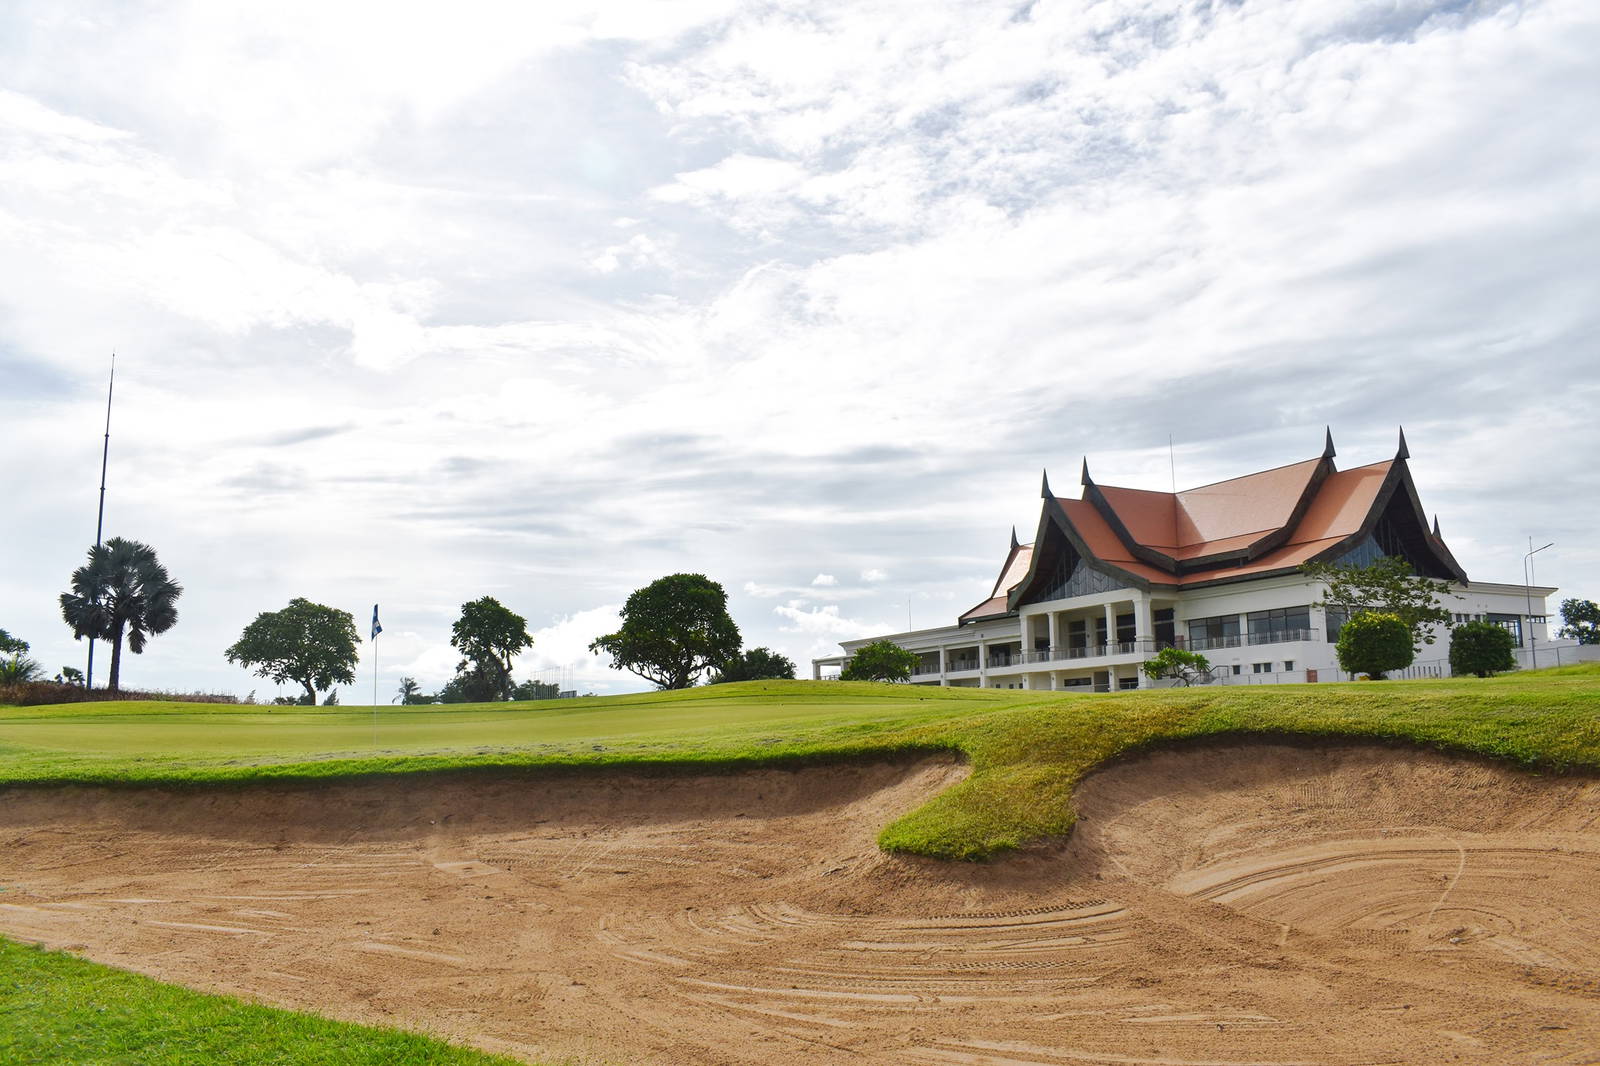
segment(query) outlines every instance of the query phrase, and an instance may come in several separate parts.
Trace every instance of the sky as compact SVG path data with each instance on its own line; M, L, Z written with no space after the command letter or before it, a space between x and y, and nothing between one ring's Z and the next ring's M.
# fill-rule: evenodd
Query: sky
M948 623L988 595L1015 525L1025 541L1038 524L1040 470L1071 496L1084 457L1100 484L1186 488L1319 455L1329 425L1344 467L1390 459L1403 424L1420 497L1471 578L1519 583L1532 536L1538 582L1600 599L1600 420L1600 6L1588 0L957 3L685 0L642 3L81 3L11 0L0 15L0 621L51 671L84 662L55 602L93 541L110 355L116 369L105 532L150 543L183 589L177 626L122 663L124 686L268 696L290 692L226 662L222 652L256 615L302 597L351 611L361 632L379 602L378 699L387 703L402 675L433 691L454 671L449 629L463 603L489 594L526 618L535 640L516 673L602 694L649 687L587 653L631 591L669 572L702 572L725 586L743 638L808 664L846 639ZM366 644L344 703L372 701L373 645Z

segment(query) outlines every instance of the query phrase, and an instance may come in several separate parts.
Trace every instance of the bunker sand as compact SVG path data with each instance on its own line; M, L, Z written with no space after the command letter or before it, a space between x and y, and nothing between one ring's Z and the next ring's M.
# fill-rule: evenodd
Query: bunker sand
M965 770L945 760L706 776L563 775L191 791L11 790L0 804L0 932L184 984L348 1019L424 1029L540 1062L687 1064L838 1063L1010 1066L1593 1062L1600 1034L1600 785L1590 779L1539 778L1467 761L1375 746L1234 745L1145 755L1094 774L1077 793L1082 820L1070 843L979 866L885 857L873 843L882 824L961 778Z

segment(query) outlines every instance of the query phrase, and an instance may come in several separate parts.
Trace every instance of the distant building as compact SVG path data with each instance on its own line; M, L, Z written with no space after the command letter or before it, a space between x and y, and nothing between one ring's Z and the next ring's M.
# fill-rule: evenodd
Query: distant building
M1457 598L1444 601L1458 621L1487 618L1510 630L1525 662L1530 639L1539 645L1541 665L1554 665L1555 647L1549 646L1544 604L1555 588L1470 581L1424 513L1407 465L1409 455L1403 431L1393 459L1338 471L1331 431L1316 458L1180 492L1160 492L1096 484L1083 462L1081 499L1058 498L1044 478L1042 513L1033 543L1019 543L1015 533L990 595L947 627L883 635L920 656L913 682L951 686L1105 691L1147 685L1139 666L1162 647L1175 646L1203 653L1221 683L1327 681L1341 678L1333 648L1342 619L1314 606L1326 589L1299 572L1300 564L1317 561L1362 565L1388 554L1406 559L1419 575L1450 582ZM1449 637L1443 635L1419 655L1415 674L1445 673ZM831 677L866 640L842 642L843 655L813 660L813 677Z

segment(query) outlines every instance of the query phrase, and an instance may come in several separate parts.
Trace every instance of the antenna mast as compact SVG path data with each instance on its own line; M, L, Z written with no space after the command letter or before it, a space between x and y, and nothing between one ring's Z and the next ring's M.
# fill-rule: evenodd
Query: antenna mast
M100 548L102 541L104 508L109 447L109 434L112 398L114 386L115 356L114 350L111 357L111 367L108 385L107 408L102 460L102 477L99 490L99 500L95 548ZM95 639L92 635L89 639L85 688L92 688Z

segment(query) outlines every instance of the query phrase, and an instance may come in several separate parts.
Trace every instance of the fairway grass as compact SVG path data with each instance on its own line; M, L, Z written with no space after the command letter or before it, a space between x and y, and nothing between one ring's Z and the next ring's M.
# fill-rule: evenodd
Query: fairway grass
M12 1066L76 1064L137 1064L141 1066L390 1066L522 1066L515 1060L453 1045L413 1033L333 1021L306 1014L251 1004L227 997L202 994L56 952L0 939L0 1061Z
M533 703L379 709L374 727L372 708L297 708L139 703L0 709L0 785L208 786L398 774L579 771L605 768L694 772L954 752L971 764L970 778L885 828L879 842L888 851L951 859L983 859L1071 830L1073 789L1085 775L1106 761L1151 745L1241 735L1357 738L1418 744L1544 771L1600 770L1600 666L1588 665L1482 679L1325 685L1227 686L1088 694L940 688L833 682L751 682L673 692Z

